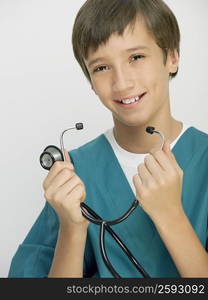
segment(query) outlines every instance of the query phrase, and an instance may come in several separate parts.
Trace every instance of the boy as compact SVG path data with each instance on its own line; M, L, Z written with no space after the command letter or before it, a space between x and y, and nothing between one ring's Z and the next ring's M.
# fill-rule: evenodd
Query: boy
M127 246L151 277L208 277L208 230L207 226L208 208L208 186L206 181L208 161L208 135L194 128L186 126L172 117L170 108L169 91L169 82L178 72L180 34L176 18L164 2L160 0L88 0L80 10L76 18L73 30L73 42L74 54L90 83L92 88L104 105L112 112L114 127L87 144L70 152L66 162L55 162L43 183L46 201L46 205L31 230L13 258L9 274L10 277L112 277L102 258L99 245L99 227L84 218L80 209L80 203L84 201L105 220L113 220L124 214L136 197L140 205L126 220L112 228ZM111 237L106 233L106 248L111 262L121 277L142 277ZM166 140L162 149L158 149L158 135L148 135L145 130L147 126L153 126L164 134Z

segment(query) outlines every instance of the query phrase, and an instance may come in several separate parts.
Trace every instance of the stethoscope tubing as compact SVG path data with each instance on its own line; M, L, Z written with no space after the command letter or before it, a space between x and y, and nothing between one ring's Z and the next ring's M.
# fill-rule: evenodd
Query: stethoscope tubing
M95 218L94 220L91 216L88 220L92 222L92 219L94 224L101 225L100 230L100 247L102 256L105 263L110 272L114 275L115 278L121 278L121 277L115 270L109 260L106 252L105 245L105 241L104 237L105 231L106 229L111 235L130 260L135 266L140 273L146 278L151 278L148 274L139 263L137 260L126 246L114 231L109 225L109 223L114 223L113 225L117 224L117 220L116 223L115 223L111 221L102 221L101 217L96 213L88 206L84 203L81 203L81 208L83 213L83 208L85 209ZM128 214L127 218L129 215L129 211L133 212L133 210L137 207L138 203L137 199L136 199L131 207L127 212L125 215L127 215ZM99 220L101 220L98 222L94 222L95 219ZM85 211L83 214L86 217ZM88 215L87 213L87 217L88 219ZM120 219L115 219L118 220Z

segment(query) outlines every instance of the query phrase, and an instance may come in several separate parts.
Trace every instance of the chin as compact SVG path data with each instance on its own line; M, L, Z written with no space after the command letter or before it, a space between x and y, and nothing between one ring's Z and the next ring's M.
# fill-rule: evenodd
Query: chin
M117 116L113 118L115 119L114 120L119 123L125 126L132 127L139 127L148 126L152 126L155 124L151 124L151 121L147 121L150 119L148 118L130 118L132 119L128 118L129 119L118 118Z

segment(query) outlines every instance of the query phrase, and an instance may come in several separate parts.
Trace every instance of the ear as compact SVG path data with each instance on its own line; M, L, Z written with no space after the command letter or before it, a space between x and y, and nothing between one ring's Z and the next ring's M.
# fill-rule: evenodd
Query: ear
M179 55L177 50L176 49L174 50L169 50L168 53L167 63L168 71L169 73L173 73L177 72L179 63Z

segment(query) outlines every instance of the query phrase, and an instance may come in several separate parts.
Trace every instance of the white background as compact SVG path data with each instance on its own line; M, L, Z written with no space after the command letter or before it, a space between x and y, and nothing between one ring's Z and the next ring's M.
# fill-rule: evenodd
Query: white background
M76 14L85 0L0 0L0 131L1 137L0 162L0 277L7 277L11 260L18 246L25 237L44 205L42 183L47 173L39 164L39 157L44 148L51 143L59 146L59 137L62 130L73 126L77 122L83 122L86 130L69 132L65 139L68 150L78 146L94 138L113 125L111 114L99 101L93 93L79 66L73 56L71 42L72 27ZM171 83L171 93L172 111L175 118L197 127L208 133L207 119L208 97L207 80L208 58L208 20L207 16L208 8L208 0L166 0L178 19L182 37L180 70L178 75Z

